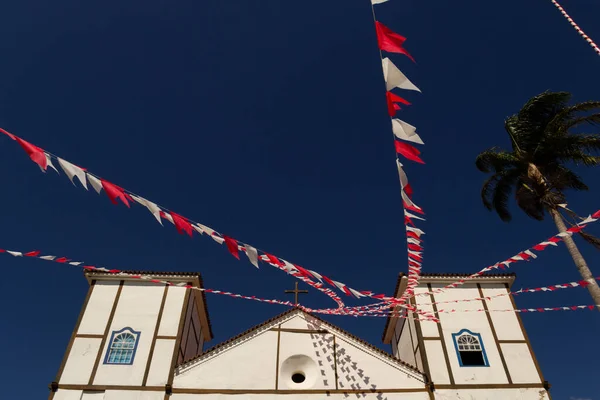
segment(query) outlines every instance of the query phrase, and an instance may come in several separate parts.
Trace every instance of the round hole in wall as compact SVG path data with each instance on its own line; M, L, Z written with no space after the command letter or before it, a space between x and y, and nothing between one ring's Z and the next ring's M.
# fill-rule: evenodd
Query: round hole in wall
M304 382L305 380L305 375L299 372L297 372L293 374L291 378L293 382L298 384Z

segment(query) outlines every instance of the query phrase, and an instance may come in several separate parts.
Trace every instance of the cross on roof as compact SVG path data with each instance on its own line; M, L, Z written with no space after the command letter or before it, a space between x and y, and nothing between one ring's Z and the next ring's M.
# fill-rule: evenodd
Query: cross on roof
M298 287L298 282L295 282L295 289L293 290L285 290L285 294L294 293L295 299L294 301L296 305L299 304L298 299L298 294L307 294L308 292L308 290L299 290Z

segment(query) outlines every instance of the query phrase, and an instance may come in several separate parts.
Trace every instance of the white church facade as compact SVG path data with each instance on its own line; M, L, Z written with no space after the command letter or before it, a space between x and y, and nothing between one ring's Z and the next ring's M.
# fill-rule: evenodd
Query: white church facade
M470 309L514 309L514 301L508 292L515 278L513 274L480 276L459 288L432 295L412 297L412 303L422 310L437 314L441 323L415 320L411 314L406 318L388 318L383 336L384 343L391 345L391 353L386 352L315 316L294 308L207 350L205 344L213 338L204 292L146 282L120 275L87 271L85 275L90 285L88 293L55 380L50 385L49 400L251 400L284 398L288 400L338 398L405 400L455 399L482 400L531 400L550 399L549 392L518 314L513 312L474 312L438 313L438 306L446 305L458 311ZM463 275L424 274L415 293L429 292L458 279ZM199 273L152 273L157 279L188 283L196 287L203 287ZM406 277L400 275L395 293L399 297L406 287ZM443 303L455 300L488 298L489 299L455 303Z

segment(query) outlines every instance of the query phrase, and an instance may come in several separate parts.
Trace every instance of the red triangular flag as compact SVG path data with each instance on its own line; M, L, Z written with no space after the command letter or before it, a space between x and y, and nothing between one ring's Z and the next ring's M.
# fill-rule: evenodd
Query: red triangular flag
M376 30L379 48L384 51L403 54L410 58L414 62L415 62L414 58L402 47L403 44L406 40L406 38L394 32L389 28L376 20Z
M423 249L422 247L415 244L409 243L408 245L408 249L414 251L422 251Z
M233 256L239 260L240 259L238 249L238 245L236 240L228 236L224 235L223 234L223 238L229 251Z
M16 140L16 136L1 128L0 127L0 132L4 133L5 134L11 138L12 140Z
M47 167L47 160L44 151L40 148L18 137L14 136L15 139L21 146L29 156L31 160L37 164L42 170L46 171Z
M268 253L264 253L267 258L268 258L269 262L278 266L282 267L285 265L279 261L276 257Z
M37 257L42 252L38 251L30 251L32 252L25 253L24 256L33 257Z
M398 102L407 105L411 105L411 103L399 96L389 91L386 92L386 96L388 111L389 115L392 117L395 115L396 111L401 109L401 107L396 104L394 104Z
M597 211L593 214L592 215L593 218L600 218L600 210Z
M539 244L532 247L532 248L539 251L543 251L545 249L546 245Z
M411 145L395 140L395 144L396 152L402 155L406 158L410 160L418 163L425 164L423 160L417 156L421 153L418 149Z
M118 198L128 207L130 207L128 200L127 201L128 196L123 189L118 186L111 183L102 179L101 178L101 183L107 195L113 204L118 204L116 200Z
M70 260L65 257L61 257L57 259L56 258L55 262L61 263L65 263Z
M170 214L173 220L175 226L177 230L180 234L187 233L191 238L193 235L193 229L190 223L186 218L179 215L173 212L170 213Z

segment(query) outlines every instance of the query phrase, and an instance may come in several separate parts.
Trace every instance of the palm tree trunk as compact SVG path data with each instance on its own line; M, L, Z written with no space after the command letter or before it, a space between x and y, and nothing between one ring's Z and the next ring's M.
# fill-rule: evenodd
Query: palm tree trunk
M575 264L581 275L582 279L590 283L587 287L599 312L600 310L600 289L589 268L585 260L580 252L571 236L565 236L563 239L570 254ZM559 232L565 232L567 229L561 216L557 210L550 208L549 211L553 218Z

